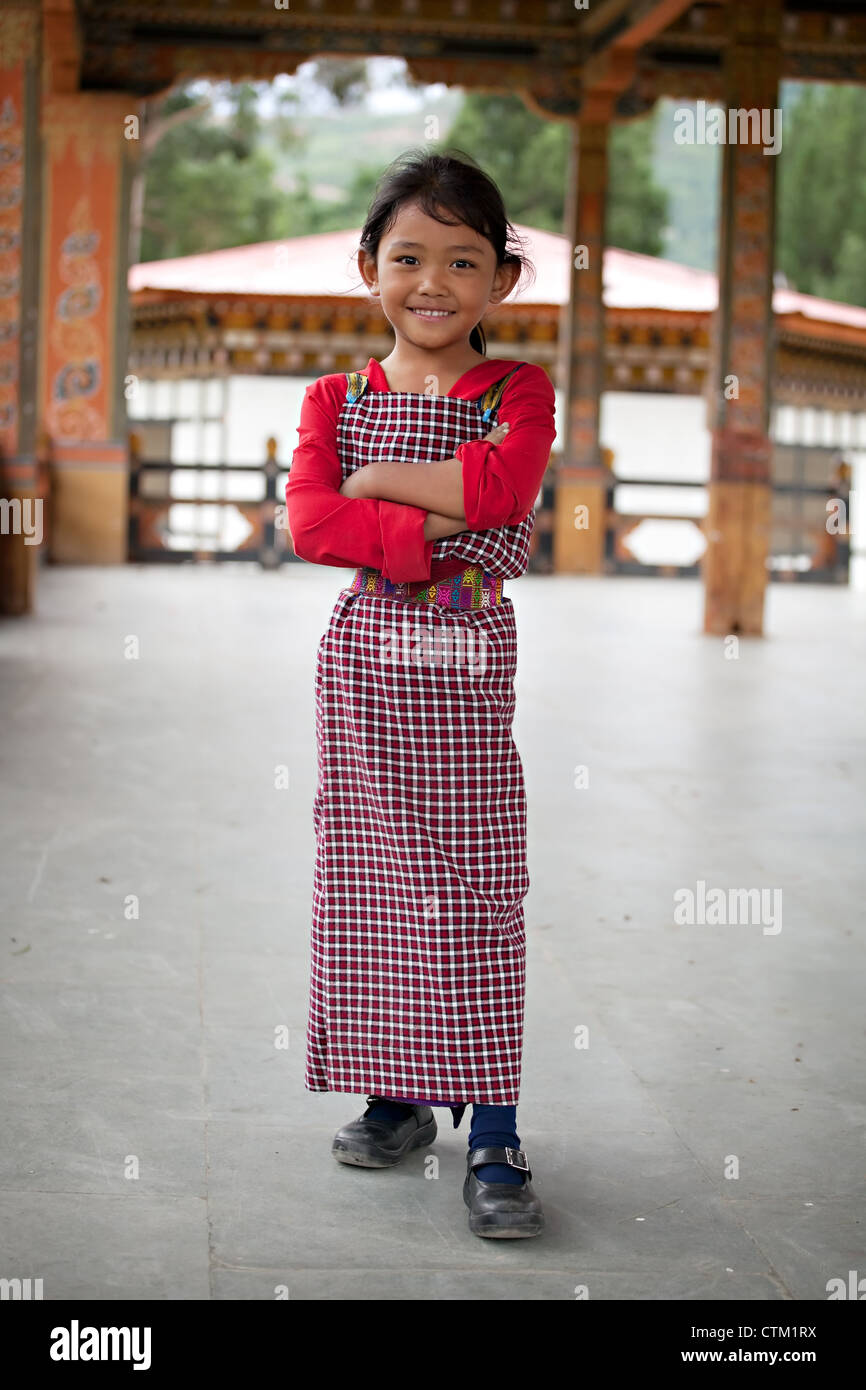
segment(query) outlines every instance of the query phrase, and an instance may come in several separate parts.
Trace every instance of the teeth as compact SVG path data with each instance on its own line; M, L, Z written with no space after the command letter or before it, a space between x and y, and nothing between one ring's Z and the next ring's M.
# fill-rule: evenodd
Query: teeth
M425 311L413 308L411 311L424 317L435 317L437 318L449 316L449 311Z

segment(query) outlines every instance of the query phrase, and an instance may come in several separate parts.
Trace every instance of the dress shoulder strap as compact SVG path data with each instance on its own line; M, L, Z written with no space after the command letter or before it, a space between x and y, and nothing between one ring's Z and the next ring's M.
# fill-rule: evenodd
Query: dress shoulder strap
M488 387L478 400L482 415L482 420L487 421L496 413L504 390L508 382L523 364L519 363L502 378Z
M514 368L498 381L489 386L478 400L484 421L489 420L495 413L506 385L523 363L518 363ZM359 400L369 385L368 376L359 371L345 373L347 382L346 401L352 405Z
M347 382L346 399L347 402L353 404L362 396L368 385L368 378L363 372L356 371L346 373Z

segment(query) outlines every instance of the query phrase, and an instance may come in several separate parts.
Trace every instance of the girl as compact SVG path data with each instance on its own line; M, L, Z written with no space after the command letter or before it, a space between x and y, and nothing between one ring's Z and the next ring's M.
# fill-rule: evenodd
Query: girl
M296 555L314 563L357 568L352 583L341 591L318 649L315 680L318 781L313 810L316 845L305 1088L315 1091L368 1092L366 1113L337 1132L332 1150L338 1161L369 1167L389 1167L438 1135L433 1107L450 1107L456 1129L468 1104L473 1106L463 1193L472 1232L485 1237L534 1236L545 1220L516 1127L525 993L526 798L521 760L512 738L516 637L515 614L502 582L526 572L537 496L555 436L553 388L544 370L527 362L487 359L480 319L512 291L526 263L494 182L464 156L410 152L390 165L377 187L357 252L360 273L394 330L393 351L359 371L323 376L307 389L286 493L289 527Z

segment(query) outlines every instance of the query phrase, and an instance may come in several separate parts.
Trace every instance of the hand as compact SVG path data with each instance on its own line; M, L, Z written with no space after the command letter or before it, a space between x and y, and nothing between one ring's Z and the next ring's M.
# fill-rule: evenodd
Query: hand
M490 442L496 445L500 445L507 436L509 426L508 422L503 422L496 426L483 437L483 442Z
M366 471L364 465L349 476L342 484L339 490L342 495L349 498L360 498L365 496L364 485L365 480L363 475Z

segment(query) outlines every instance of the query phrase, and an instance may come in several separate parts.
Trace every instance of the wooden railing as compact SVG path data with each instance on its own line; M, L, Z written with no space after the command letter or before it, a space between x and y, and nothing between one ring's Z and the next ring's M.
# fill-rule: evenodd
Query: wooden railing
M266 460L259 466L168 462L163 460L143 460L139 457L136 436L130 439L130 479L128 547L130 561L156 561L160 562L256 560L264 568L276 568L286 561L297 561L285 522L285 498L277 494L277 480L287 469L277 461L277 440L268 438ZM250 528L249 535L235 547L228 549L203 545L184 547L167 544L172 535L170 519L171 508L180 506L197 510L232 508L246 520ZM217 475L221 474L264 479L263 495L259 500L173 496L171 491L172 476ZM195 527L196 537L203 541L210 539L201 527ZM162 486L153 486L157 480L162 480Z
M255 560L265 568L276 568L286 561L297 561L286 524L284 494L277 492L277 479L288 470L277 461L277 440L268 439L266 460L259 466L166 462L139 459L134 435L130 447L129 555L130 561ZM701 559L691 564L643 563L629 550L626 541L642 522L650 520L688 522L705 533L707 517L655 510L638 513L617 512L614 503L616 487L707 489L707 482L620 476L611 472L606 497L604 572L613 575L698 577L701 572ZM770 566L771 579L847 584L849 578L850 532L835 534L828 529L825 508L813 508L814 520L774 521L774 531L787 530L791 537L788 548L776 547ZM238 546L230 549L203 546L177 547L166 543L170 538L170 508L180 505L196 508L233 508L246 519L251 532ZM175 475L218 474L222 473L264 478L263 497L254 501L228 498L190 498L171 496L171 478ZM537 503L529 566L531 572L552 574L556 468L553 464L547 469ZM772 486L773 497L840 499L847 511L849 496L845 480L824 484L778 482ZM808 546L811 568L780 567L776 561L784 555L801 554Z
M772 544L768 565L769 579L788 582L848 584L850 564L850 489L845 481L837 481L826 485L799 483L772 483L772 498L821 499L825 506L813 509L813 518L788 520L773 517L771 523L774 534L787 533L787 544ZM617 486L708 489L705 482L627 477L612 473L606 496L604 572L608 574L695 578L702 573L701 557L692 564L642 563L626 545L627 539L642 522L651 520L689 522L706 536L708 518L690 513L658 511L635 513L618 512L613 502ZM846 526L837 533L828 527L827 501L840 502ZM791 556L808 560L808 568L785 563Z

